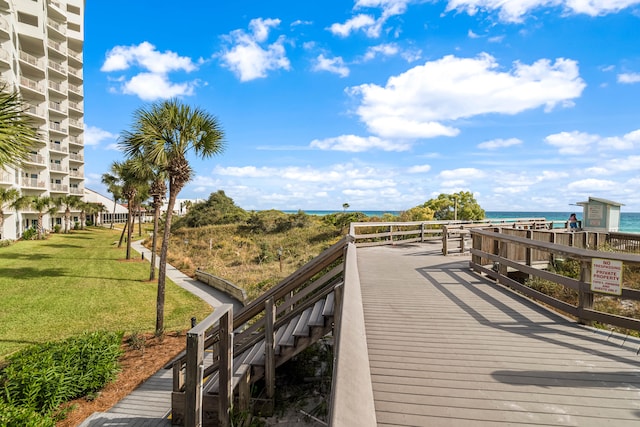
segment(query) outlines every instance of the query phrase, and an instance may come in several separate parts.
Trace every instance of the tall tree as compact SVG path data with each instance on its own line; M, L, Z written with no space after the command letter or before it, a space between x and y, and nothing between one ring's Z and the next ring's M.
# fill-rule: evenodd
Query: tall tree
M152 104L149 108L139 108L134 114L134 125L121 141L122 147L129 157L143 156L167 175L169 184L169 196L159 264L157 303L156 334L161 335L164 329L164 309L167 257L173 211L177 197L182 188L191 180L193 172L186 155L191 151L198 157L207 158L222 152L224 148L223 141L224 133L217 119L206 111L183 104L177 100L174 99Z
M20 198L20 193L17 189L13 188L0 188L0 239L3 234L3 230L5 217L4 209L16 207L16 203Z
M82 200L79 196L71 195L64 195L53 200L57 208L63 207L64 209L65 225L64 230L64 234L69 233L70 229L71 209L79 207Z
M7 90L6 84L0 85L0 170L4 166L20 166L22 162L26 159L38 142L38 136L34 126L31 123L29 117L24 114L25 110L25 105L17 92Z
M134 166L131 160L127 160L123 162L114 162L111 167L111 173L113 177L117 177L118 184L122 190L122 196L127 200L128 216L126 223L127 236L126 243L126 259L131 259L131 244L132 234L135 218L135 214L138 201L137 198L140 192L139 187L144 183L135 172Z
M433 211L436 220L480 220L485 218L485 212L480 206L471 192L462 191L452 194L440 194L437 198L431 199L422 206L427 207Z

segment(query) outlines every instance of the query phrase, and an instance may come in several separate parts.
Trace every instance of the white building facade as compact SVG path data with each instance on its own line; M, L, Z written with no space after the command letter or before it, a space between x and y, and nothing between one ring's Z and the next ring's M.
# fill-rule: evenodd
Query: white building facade
M41 143L33 150L28 161L22 168L0 168L0 186L17 188L24 196L48 196L53 198L69 195L84 196L84 144L83 125L84 107L83 82L84 0L0 0L0 78L10 90L17 90L26 104L27 113L39 135ZM36 226L38 213L29 209L18 211L4 208L5 219L3 228L0 232L0 239L18 239L26 228ZM62 215L45 215L43 224L46 229L51 229L55 223L60 223Z

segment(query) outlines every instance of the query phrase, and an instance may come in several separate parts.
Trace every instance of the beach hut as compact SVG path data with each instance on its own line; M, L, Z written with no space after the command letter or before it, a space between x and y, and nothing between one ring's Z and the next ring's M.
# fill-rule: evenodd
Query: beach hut
M615 232L619 231L620 223L620 208L624 204L600 198L589 197L588 201L582 202L576 204L583 207L583 212L582 229L589 231L594 231Z

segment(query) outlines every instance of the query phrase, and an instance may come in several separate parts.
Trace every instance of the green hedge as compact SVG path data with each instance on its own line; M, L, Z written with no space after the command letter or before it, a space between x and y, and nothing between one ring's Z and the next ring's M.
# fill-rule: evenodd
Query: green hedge
M114 379L119 369L118 359L122 354L121 345L123 333L93 332L58 342L52 342L30 347L11 356L8 360L8 364L0 373L0 400L17 408L29 409L45 415L52 415L62 403L93 393L103 388L106 384Z
M32 409L26 408L16 407L1 401L0 402L0 427L55 427L55 422L53 418L47 416L41 415Z

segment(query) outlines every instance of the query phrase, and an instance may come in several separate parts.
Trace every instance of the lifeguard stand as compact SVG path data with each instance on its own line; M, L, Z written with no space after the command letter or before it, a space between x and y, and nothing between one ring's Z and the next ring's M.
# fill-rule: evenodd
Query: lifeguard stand
M583 212L582 229L589 231L596 231L615 232L619 231L620 221L620 208L623 204L608 200L599 198L589 197L588 201L575 203L579 206L583 206Z

